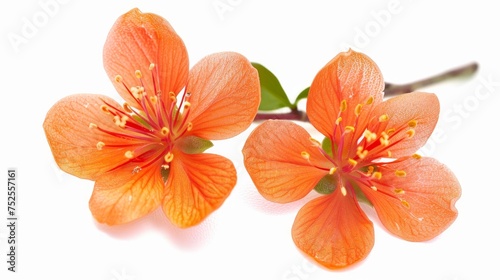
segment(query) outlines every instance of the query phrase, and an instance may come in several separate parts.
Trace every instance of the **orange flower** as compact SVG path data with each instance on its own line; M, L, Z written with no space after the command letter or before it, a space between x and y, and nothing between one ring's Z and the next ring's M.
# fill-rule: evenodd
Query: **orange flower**
M299 212L292 227L292 237L299 249L323 266L331 269L345 267L365 258L374 245L374 232L372 223L361 209L358 199L373 205L383 225L394 235L409 241L422 241L431 239L443 232L455 219L458 214L454 205L461 193L460 185L454 175L447 167L433 159L413 154L424 145L437 123L439 112L439 101L433 93L409 93L382 102L384 83L381 73L373 61L363 54L350 51L338 55L319 72L311 85L306 108L311 124L323 134L326 140L323 144L311 138L304 128L288 121L266 121L256 128L249 137L243 149L245 165L258 190L266 199L276 202L285 203L301 199L314 189L324 195L309 201Z
M104 67L116 89L126 102L122 105L103 95L91 94L77 94L62 99L51 108L46 117L44 124L45 133L55 159L61 169L78 177L95 181L95 187L89 204L91 212L97 221L111 225L127 223L146 215L161 205L165 214L172 223L180 227L189 227L199 223L224 202L236 183L236 171L231 161L218 155L202 153L213 144L208 139L219 140L237 135L249 126L257 112L260 100L258 73L242 55L228 52L215 54L205 57L190 70L187 52L183 42L166 20L159 16L134 9L119 18L111 30L104 47Z

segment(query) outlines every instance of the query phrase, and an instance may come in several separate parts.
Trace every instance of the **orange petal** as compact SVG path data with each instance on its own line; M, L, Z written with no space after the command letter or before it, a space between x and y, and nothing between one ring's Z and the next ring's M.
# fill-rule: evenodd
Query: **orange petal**
M360 208L353 194L349 193L345 197L341 192L339 187L331 194L317 198L309 202L299 211L292 228L292 237L297 247L316 261L327 268L334 269L345 267L361 260L365 258L371 250L374 244L374 231L372 223Z
M310 140L310 136L305 129L298 125L288 121L269 120L264 122L255 129L248 138L243 149L245 166L259 192L268 200L283 203L297 200L308 194L324 176L328 174L330 169L333 165Z
M119 132L117 127L112 121L112 117L102 111L100 106L104 104L103 100L114 106L119 106L115 101L103 95L83 94L78 94L63 98L52 107L47 114L43 125L48 142L57 163L62 170L76 176L81 178L94 180L101 174L127 161L124 155L125 150L118 148L108 148L110 144L114 144L119 140L121 145L127 142L123 139L118 139L102 132L95 128L90 128L91 123L97 125L102 128L111 131ZM99 142L109 145L99 150L97 146Z
M120 169L100 176L97 180L89 203L90 209L94 217L98 222L110 225L116 225L130 222L142 217L156 209L160 204L164 185L161 176L160 167L152 165L138 172L131 172L127 169Z
M236 183L236 171L231 161L221 156L210 154L186 154L176 151L174 154L174 160L171 165L168 180L165 189L165 194L162 204L164 212L171 222L179 227L184 228L196 225L205 219L209 214L218 209L229 195Z
M319 72L314 79L310 88L307 104L307 114L311 123L317 129L324 135L332 138L334 124L339 115L342 100L346 100L347 107L342 120L343 125L348 125L352 126L356 125L354 112L358 104L366 104L370 97L373 97L371 104L365 108L372 108L377 104L382 101L383 95L384 83L382 75L378 67L370 58L363 54L350 50L350 51L339 54L334 58L324 67Z
M120 75L127 87L139 86L141 83L135 74L136 69L142 72L142 79L146 92L150 94L156 94L161 91L164 102L169 103L169 92L179 93L182 88L186 85L189 68L187 51L183 42L168 22L163 18L157 15L149 13L143 13L136 8L118 18L108 35L104 48L103 58L105 70L119 93L131 106L138 107L135 101L128 92L124 85L115 81L116 75ZM152 62L155 66L152 71L156 73L156 93L152 78L152 73L149 68Z
M459 183L454 175L446 166L431 158L418 158L409 157L399 161L378 166L379 170L383 175L381 180L374 183L378 190L374 191L367 188L363 189L364 193L373 204L381 221L390 232L406 240L413 241L424 241L434 238L450 226L457 216L455 205L461 194L461 189Z
M215 140L229 138L245 130L252 122L257 112L260 101L260 87L257 71L245 57L236 53L227 52L210 55L204 58L194 66L190 73L187 91L190 95L189 100L191 104L189 115L189 120L194 125L190 134L203 138Z
M424 145L432 133L438 120L439 114L439 101L435 94L417 92L413 92L388 99L379 105L374 111L373 120L368 129L380 136L383 131L395 130L389 134L389 145L380 151L378 156L374 153L365 159L383 156L387 155L387 149L391 152L393 158L397 158L411 155ZM384 114L388 116L388 120L384 122L379 122L379 117Z

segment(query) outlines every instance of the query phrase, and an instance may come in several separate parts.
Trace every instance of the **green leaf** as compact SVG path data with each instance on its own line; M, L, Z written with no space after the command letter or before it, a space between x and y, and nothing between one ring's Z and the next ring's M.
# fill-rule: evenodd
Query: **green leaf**
M176 144L182 151L188 154L195 154L204 152L204 151L213 146L213 143L209 140L204 139L196 136L188 136L186 137L181 137Z
M308 87L304 89L297 97L293 105L296 107L298 106L298 102L303 99L306 99L308 96L310 87Z
M331 138L325 137L322 142L322 149L331 157L333 156L332 149L332 143L330 139Z
M257 69L260 81L261 93L261 102L258 110L265 111L270 111L286 107L293 109L294 107L289 100L285 92L276 76L270 71L262 65L258 63L251 63Z

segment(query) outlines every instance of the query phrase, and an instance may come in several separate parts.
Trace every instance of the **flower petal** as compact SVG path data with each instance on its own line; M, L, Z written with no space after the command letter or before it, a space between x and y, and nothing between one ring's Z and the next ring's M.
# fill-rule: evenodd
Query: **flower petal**
M245 166L259 192L268 200L283 203L297 200L308 194L324 176L328 174L330 169L333 165L320 151L320 147L315 146L306 130L300 126L289 121L268 120L264 122L255 129L248 138L243 149Z
M236 53L227 52L209 55L198 62L191 70L188 83L187 90L190 94L189 101L191 105L188 120L194 124L190 134L207 139L218 140L235 136L247 128L252 122L257 112L260 101L260 85L257 71L245 57Z
M297 247L316 261L327 268L333 269L345 267L361 260L365 258L371 250L374 244L374 231L372 223L366 216L355 199L354 193L348 193L345 197L338 187L332 194L317 198L309 202L299 211L292 228L292 237Z
M168 180L166 184L165 193L162 204L164 212L171 222L179 227L184 228L196 225L205 219L209 214L218 209L229 195L236 183L236 171L231 161L221 156L210 154L187 154L177 151L174 154L174 160L171 165Z
M434 238L450 226L457 216L455 205L461 194L461 189L459 183L454 175L446 166L431 158L417 158L409 157L396 162L385 164L377 168L383 175L380 181L374 182L378 190L373 192L371 189L363 188L364 193L372 203L381 221L390 232L406 240L413 241L424 241Z
M101 106L106 102L114 106L119 106L115 101L103 95L91 94L78 94L66 97L57 102L48 112L43 125L48 142L54 157L60 168L64 171L81 178L94 180L101 174L127 161L124 155L125 151L121 148L108 148L109 144L112 144L120 140L121 144L128 142L123 139L118 139L102 132L96 128L90 128L91 123L96 125L105 130L118 132L118 127L112 122L112 118L101 110ZM99 142L108 145L99 150L97 146Z
M164 186L160 171L160 167L156 165L153 165L138 172L130 172L130 170L123 168L100 176L96 181L94 189L89 203L90 209L94 217L98 222L110 225L116 225L130 222L142 217L156 209L160 204Z
M137 103L131 96L123 84L115 81L116 75L121 75L128 88L141 85L135 74L136 69L142 72L142 81L146 92L156 94L161 91L164 103L169 104L169 92L179 93L186 84L189 70L188 54L183 42L168 22L160 16L150 13L143 13L136 8L118 18L108 35L104 48L103 58L105 70L119 93L130 105L139 108ZM151 63L155 64L153 70L156 75L156 87L153 86L152 73L149 68Z
M379 155L372 153L365 160L379 157L381 155L386 155L389 150L393 158L397 158L411 155L424 145L432 133L437 123L439 115L439 101L435 94L418 92L413 92L391 98L385 101L375 108L374 112L374 117L368 129L380 136L383 131L387 132L393 128L394 132L389 134L389 145L379 150ZM379 116L386 114L389 119L383 123L379 122Z
M370 108L382 101L383 95L384 83L382 75L378 67L370 58L363 54L350 50L350 51L339 54L320 70L314 79L310 88L307 104L307 114L311 123L317 129L324 135L332 138L333 129L340 112L341 102L345 99L347 106L343 116L342 124L353 126L356 124L354 112L358 104L365 104L372 97Z

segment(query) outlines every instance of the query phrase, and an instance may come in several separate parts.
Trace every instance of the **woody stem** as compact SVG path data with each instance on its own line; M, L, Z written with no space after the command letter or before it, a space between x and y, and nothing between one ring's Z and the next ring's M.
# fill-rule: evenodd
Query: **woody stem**
M467 78L473 75L478 70L478 64L474 62L469 64L455 68L433 76L427 78L404 84L399 84L385 83L384 96L387 97L413 92L421 88L456 78ZM307 113L296 108L293 108L290 112L284 113L258 113L253 121L259 121L271 119L287 120L291 120L308 122Z

